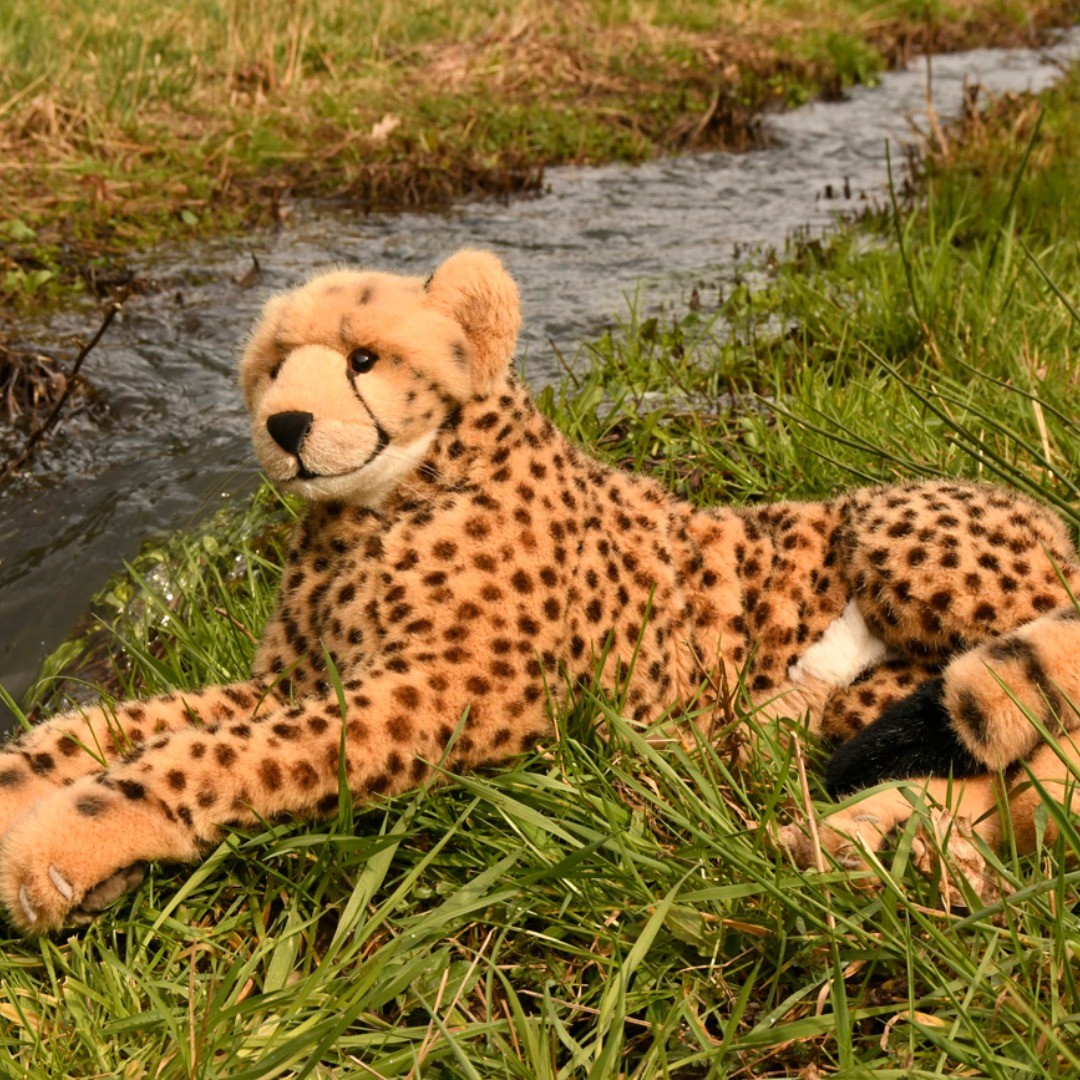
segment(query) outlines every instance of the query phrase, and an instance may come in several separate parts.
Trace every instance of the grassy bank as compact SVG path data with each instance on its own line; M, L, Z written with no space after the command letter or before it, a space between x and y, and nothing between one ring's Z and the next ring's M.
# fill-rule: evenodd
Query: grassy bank
M1076 1076L1080 1069L1078 872L1065 859L1080 850L1075 828L1034 857L990 856L1007 884L1002 904L966 914L942 912L936 889L910 869L910 832L887 858L880 889L867 891L845 874L796 874L766 841L767 828L804 810L799 780L786 751L739 768L727 746L691 752L647 745L598 689L558 720L560 739L507 772L463 778L314 829L278 824L256 834L235 833L194 873L157 870L139 892L75 938L30 943L4 938L0 971L0 1073L34 1076L596 1077L849 1076ZM796 244L765 286L721 298L702 289L698 311L639 315L588 349L584 367L542 403L564 428L609 459L655 473L699 503L826 495L839 485L919 475L995 476L1040 493L1080 526L1080 443L1075 408L1080 318L1070 297L1080 256L1080 72L1043 103L1009 102L930 165L926 208L870 221L827 244ZM234 677L244 669L275 583L274 538L258 521L281 511L267 504L221 548L213 536L170 548L169 623L143 618L128 642L126 685L141 692Z
M925 49L1035 42L1044 27L1076 23L1080 0L831 0L826 4L781 0L681 0L660 4L611 0L378 3L123 0L104 6L65 0L12 0L0 10L0 312L29 313L80 291L103 296L133 281L128 255L155 242L284 221L292 197L348 198L362 208L435 207L459 196L517 191L538 186L544 165L559 162L636 161L662 152L753 143L761 111L841 90Z

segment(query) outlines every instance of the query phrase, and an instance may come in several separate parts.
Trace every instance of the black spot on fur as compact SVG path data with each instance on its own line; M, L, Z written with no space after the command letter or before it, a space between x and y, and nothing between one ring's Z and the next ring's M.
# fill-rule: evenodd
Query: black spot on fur
M43 775L49 773L54 769L55 765L53 757L44 751L36 754L30 755L28 759L33 770L36 774Z
M1014 635L993 641L988 648L989 655L992 660L1000 662L1015 662L1022 666L1026 680L1039 691L1046 703L1050 714L1042 719L1052 729L1065 712L1065 706L1046 671L1033 644L1029 641Z
M282 776L280 767L277 762L271 759L264 759L259 766L259 776L264 786L270 791L276 791L281 787L282 781Z

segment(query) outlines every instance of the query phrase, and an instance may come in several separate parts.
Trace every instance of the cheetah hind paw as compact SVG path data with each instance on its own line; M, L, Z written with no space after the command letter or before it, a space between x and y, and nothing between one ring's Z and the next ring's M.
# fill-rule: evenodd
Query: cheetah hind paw
M924 877L937 883L943 905L949 911L965 911L971 908L967 895L960 886L961 881L967 885L969 892L984 906L992 905L1002 898L1001 883L974 842L974 833L968 817L954 817L947 809L929 814L930 821L920 823L912 842L912 863Z
M830 859L847 872L868 871L874 869L865 856L867 851L878 851L884 840L884 834L877 830L878 819L869 813L852 817L850 832L835 828L820 820L815 831L802 822L794 822L780 829L776 837L777 846L789 855L799 869L827 869ZM876 878L860 878L855 882L870 889L881 884Z
M916 870L928 880L937 884L943 908L950 911L967 910L971 907L968 897L972 895L985 907L1001 899L1001 885L974 841L974 833L968 818L954 815L946 809L934 809L919 824L912 841L911 861ZM817 843L812 830L802 823L793 823L779 830L777 841L781 849L787 852L800 869L811 869L827 866L830 859L846 871L872 870L872 865L866 856L869 851L878 851L887 836L876 816L865 812L840 814L817 824ZM876 877L852 882L869 889L883 884ZM845 819L842 828L830 823Z

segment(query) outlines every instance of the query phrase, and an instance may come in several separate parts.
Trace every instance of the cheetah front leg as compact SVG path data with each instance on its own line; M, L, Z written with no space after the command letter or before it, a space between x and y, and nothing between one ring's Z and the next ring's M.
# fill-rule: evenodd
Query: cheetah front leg
M449 687L435 696L405 675L382 671L365 677L358 690L348 692L344 722L336 697L306 699L294 707L201 730L190 727L162 735L95 776L86 776L41 800L12 827L0 849L0 895L14 924L27 932L42 932L59 927L86 906L96 907L103 881L110 893L131 865L152 859L192 861L220 837L222 826L251 824L281 813L324 815L337 809L341 764L350 790L358 800L403 791L420 783L439 762L471 764L482 732L487 755L498 745L502 757L519 750L532 728L546 723L541 708L530 723L520 718L513 728L483 729L504 711L493 702L486 713L462 682L456 693ZM463 713L467 719L455 743L455 731Z
M252 717L266 707L267 686L255 680L191 692L180 692L119 704L114 707L98 706L65 712L13 737L0 752L0 841L17 819L37 802L77 779L100 772L127 752L162 734L197 724Z

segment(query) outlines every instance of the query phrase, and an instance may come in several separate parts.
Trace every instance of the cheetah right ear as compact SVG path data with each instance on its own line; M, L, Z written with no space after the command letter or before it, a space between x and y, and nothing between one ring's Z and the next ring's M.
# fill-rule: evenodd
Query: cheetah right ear
M499 259L493 253L466 248L442 263L425 282L428 306L452 318L462 327L470 348L474 392L485 394L511 363L521 322L520 297L516 284Z

